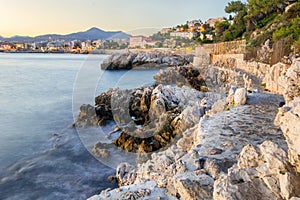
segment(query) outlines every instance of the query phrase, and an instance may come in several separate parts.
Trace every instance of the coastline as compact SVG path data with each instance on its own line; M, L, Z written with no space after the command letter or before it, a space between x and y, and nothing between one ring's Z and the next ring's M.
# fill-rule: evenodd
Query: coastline
M289 126L288 122L280 127L273 124L274 120L279 118L277 111L285 100L287 104L298 97L297 90L293 91L289 88L295 85L295 79L300 60L296 59L291 67L287 68L289 73L273 74L280 65L269 66L268 70L252 85L252 72L240 71L231 67L225 68L215 66L207 68L202 66L199 70L209 76L211 68L215 70L213 74L217 72L217 76L211 81L216 83L222 80L227 88L234 84L241 84L238 88L231 88L226 98L218 98L213 100L218 93L213 94L208 93L198 100L188 97L192 103L185 102L178 119L181 124L185 124L183 129L177 129L182 131L180 139L162 151L154 153L142 163L135 166L121 162L117 169L116 175L119 185L118 189L102 191L100 195L95 195L89 199L108 199L131 198L145 199L152 198L163 198L174 199L178 198L191 199L226 199L237 193L242 197L253 196L279 199L288 193L282 189L278 191L266 183L268 174L261 174L262 178L258 179L249 172L246 179L243 174L241 162L245 163L244 168L252 167L251 160L247 159L246 149L250 148L265 159L274 160L274 157L267 155L266 151L275 151L275 156L282 154L282 162L289 163L295 168L300 167L293 160L289 160L287 151L292 145L284 137L291 137L282 126ZM152 91L151 101L148 107L159 111L148 111L159 114L155 117L159 119L168 112L161 111L156 102L164 101L167 106L170 99L182 99L181 92L173 92L183 90L173 86L169 87L158 85L160 95L156 97L152 95L158 93ZM260 85L259 81L266 81L267 89L275 93L284 95L285 99L280 95L265 93L259 93ZM274 91L275 86L270 85L272 81L276 83L277 79L285 79L287 87ZM238 170L235 176L242 176L242 181L236 183L231 177L231 170ZM285 163L283 169L297 180L299 175L289 169ZM223 185L228 182L237 188L234 192ZM276 168L271 178L281 180ZM183 93L190 95L194 93L192 88ZM289 195L298 195L298 190L294 189ZM259 188L259 193L250 189L252 187ZM242 190L249 190L251 194L243 194ZM260 162L256 160L256 167L260 166ZM204 110L200 115L198 110ZM125 140L120 142L127 145ZM300 123L296 119L293 123ZM254 63L245 63L250 66ZM215 131L217 135L210 134ZM202 104L204 101L209 104ZM221 79L225 75L226 79ZM247 90L252 92L247 94ZM106 152L100 148L101 152ZM289 184L299 184L295 182ZM247 185L242 184L246 181Z

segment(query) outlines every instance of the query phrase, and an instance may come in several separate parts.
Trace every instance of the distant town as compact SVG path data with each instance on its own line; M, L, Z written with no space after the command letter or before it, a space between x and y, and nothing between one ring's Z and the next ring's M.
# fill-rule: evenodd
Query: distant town
M215 41L218 29L218 26L224 22L228 23L232 23L232 18L228 19L221 17L207 20L204 24L201 20L186 21L186 24L178 25L172 28L164 28L158 32L148 37L140 35L136 36L132 36L125 34L120 34L120 32L112 37L103 37L103 31L94 27L86 32L80 32L81 35L87 34L86 38L82 37L79 39L74 36L76 34L69 34L73 36L69 38L65 37L62 39L54 35L50 35L46 38L41 36L44 40L30 41L26 41L26 37L20 37L6 39L0 37L0 52L9 52L54 53L96 53L104 49L136 49L159 48L173 48L194 47L202 43L211 43ZM94 34L91 40L89 37L90 31ZM96 37L98 33L100 37Z

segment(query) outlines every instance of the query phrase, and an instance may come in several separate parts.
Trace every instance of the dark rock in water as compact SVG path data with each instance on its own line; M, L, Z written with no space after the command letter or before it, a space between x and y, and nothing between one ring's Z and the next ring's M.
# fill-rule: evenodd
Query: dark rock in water
M195 68L186 66L180 66L176 67L168 68L164 70L160 70L160 72L155 75L154 78L157 82L164 84L175 84L180 87L184 85L188 86L197 90L206 92L208 91L205 80L204 79L201 75L199 70Z
M104 120L112 120L113 118L111 108L111 100L112 94L117 90L115 89L111 89L101 94L95 98L95 110L100 122L101 122L100 125L106 121Z
M111 175L111 176L108 177L108 181L112 183L117 183L118 181L116 176Z
M87 104L83 104L80 108L80 113L76 120L73 124L73 126L79 127L83 127L83 128L91 126L97 126L99 121L99 119L97 115L96 116L95 108L94 106Z
M103 62L101 65L101 68L104 69L110 70L127 69L131 69L132 67L132 62L135 56L135 54L126 53L124 54L114 54L109 57L105 60Z
M139 53L127 52L129 53L119 54L114 54L105 59L101 65L101 68L106 70L110 70L131 69L136 67L149 68L156 68L170 66L180 66L189 64L193 62L193 56L191 55L186 55L168 54L157 52Z
M96 105L94 107L90 105L84 105L77 120L81 127L86 127L92 125L101 125L107 120L114 120L120 133L119 137L113 141L113 144L125 150L130 152L147 153L155 151L165 147L177 140L186 129L194 125L194 122L204 114L207 107L212 106L211 100L205 99L205 93L185 87L180 88L160 85L152 85L154 86L143 87L129 90L111 89L106 92L101 94L95 98ZM100 142L94 146L93 152L100 157L107 157L108 153ZM199 105L192 109L184 110L189 106L194 106ZM94 114L92 118L88 120L88 113ZM185 71L188 73L198 74L196 72Z

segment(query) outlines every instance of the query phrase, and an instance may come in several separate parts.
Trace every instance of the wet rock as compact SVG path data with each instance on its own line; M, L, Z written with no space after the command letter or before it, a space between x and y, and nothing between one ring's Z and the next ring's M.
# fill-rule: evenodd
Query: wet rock
M110 156L110 153L108 149L114 145L110 144L108 144L99 142L95 144L92 150L93 154L97 157L101 158L106 159Z
M115 176L110 176L106 179L110 182L113 183L117 183L118 181L117 177Z
M129 101L132 102L136 101L135 112L134 118L138 118L139 115L142 120L140 120L140 127L136 127L134 124L130 123L126 126L122 128L122 132L120 137L114 141L114 144L128 151L143 153L147 153L155 151L167 146L173 141L175 137L180 135L185 130L195 125L204 114L206 110L212 106L214 100L207 101L204 94L198 91L190 91L190 89L185 87L181 88L158 85L150 91L145 89L139 92L140 96L133 92L135 101ZM149 102L145 104L137 103L142 101L142 98L149 99L144 101ZM133 105L128 110L134 110ZM118 114L122 113L122 110L118 110ZM116 99L123 99L120 96ZM193 104L195 106L188 106ZM124 102L125 100L120 101Z
M73 125L73 126L80 127L84 128L92 126L97 126L99 122L99 119L97 115L96 114L95 107L91 105L87 104L83 104L80 108L80 113Z
M113 118L113 116L111 108L111 98L113 93L116 92L116 89L109 89L108 91L101 94L95 98L95 105L96 113L99 119L102 123L99 125L102 125L107 120L112 120Z
M128 184L133 183L136 177L136 173L134 171L134 166L131 165L127 163L123 163L119 164L116 170L116 176L118 180L119 185L124 185L124 183Z

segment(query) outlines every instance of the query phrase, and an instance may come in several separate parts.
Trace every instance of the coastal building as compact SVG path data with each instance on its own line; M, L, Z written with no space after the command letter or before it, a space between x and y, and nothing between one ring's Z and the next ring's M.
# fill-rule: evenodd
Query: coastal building
M25 49L25 44L23 43L16 43L15 46L17 50L20 50Z
M159 41L153 40L150 38L145 38L144 43L144 48L151 47L155 47L157 42Z
M14 49L14 44L10 43L1 43L0 46L0 51L9 51Z
M171 32L170 35L172 37L177 37L182 38L191 39L197 36L197 33L193 32L183 32L177 31L175 32Z
M47 43L47 50L52 51L58 51L62 49L63 49L64 43L64 41L60 40L55 40L57 41L52 41Z
M159 32L164 35L169 33L173 30L170 28L164 28Z
M92 41L90 40L88 40L84 42L81 42L81 50L84 51L92 51L94 48L93 44L92 46Z
M129 44L128 48L142 48L155 47L155 46L158 41L153 40L150 38L143 36L132 36L131 38L130 36Z
M207 24L211 27L215 27L216 22L220 22L225 21L224 17L219 17L217 18L212 18L206 21L206 25Z
M144 41L146 37L142 36L132 36L131 38L130 36L129 47L130 48L142 48L144 45Z

